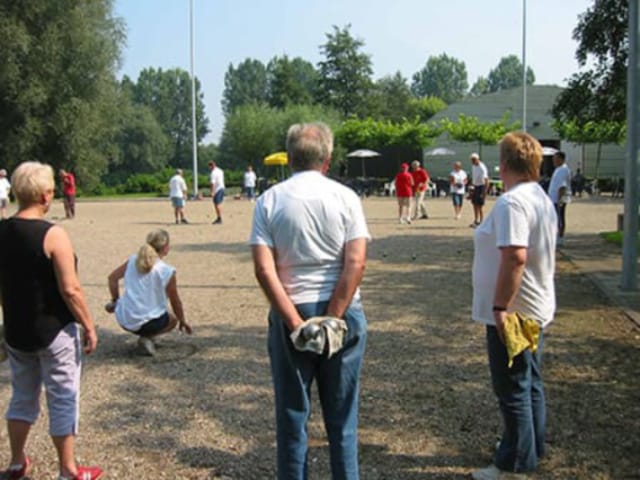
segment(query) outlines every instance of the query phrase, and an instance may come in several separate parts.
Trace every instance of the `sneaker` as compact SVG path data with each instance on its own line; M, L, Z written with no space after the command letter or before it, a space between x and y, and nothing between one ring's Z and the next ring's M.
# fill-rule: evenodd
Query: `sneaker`
M211 223L213 224L221 224L223 223L221 218L218 218Z
M68 477L61 475L58 478L58 480L97 480L102 476L103 472L101 468L97 467L86 467L78 466L76 475L72 477Z
M29 469L31 465L31 460L26 456L24 464L20 465L10 465L8 469L0 473L0 479L5 480L19 480L25 478Z
M493 464L488 466L488 467L474 471L471 475L474 480L523 480L527 478L525 474L519 474L502 471Z
M141 336L138 341L139 346L143 352L150 356L154 356L156 352L155 344L154 343L150 338Z
M412 223L411 218L407 217L406 219L406 223L409 224L411 224Z
M427 219L430 217L426 214L424 214L420 216L420 219Z
M181 221L182 224L189 224L189 223L186 218L182 218Z
M405 222L404 218L400 218L398 222L400 224L404 224Z

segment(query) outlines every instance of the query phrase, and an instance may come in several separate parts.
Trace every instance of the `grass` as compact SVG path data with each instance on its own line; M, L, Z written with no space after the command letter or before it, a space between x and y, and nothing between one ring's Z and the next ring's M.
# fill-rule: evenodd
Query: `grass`
M600 234L602 238L604 238L607 242L616 244L622 248L623 242L623 231L614 231L612 232L604 232ZM638 236L637 246L640 251L640 233Z

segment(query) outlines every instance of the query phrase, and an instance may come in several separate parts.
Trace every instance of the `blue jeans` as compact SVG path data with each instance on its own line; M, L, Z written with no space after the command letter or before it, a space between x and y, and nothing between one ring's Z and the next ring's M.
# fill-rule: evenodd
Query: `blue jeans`
M275 394L277 433L277 467L279 480L307 480L307 453L308 447L307 424L311 412L310 396L313 379L317 381L324 422L329 442L332 476L333 480L357 480L359 476L357 443L359 382L361 366L366 342L366 319L360 301L353 301L344 316L348 328L343 349L329 359L324 355L297 351L290 340L289 331L279 314L273 310L269 313L269 327L268 344ZM303 319L325 314L328 302L296 305Z
M495 326L488 326L486 331L490 370L494 392L497 396L504 423L504 429L500 445L495 457L495 465L502 470L512 472L527 472L535 470L539 460L544 454L544 445L546 414L545 399L541 369L542 353L544 341L542 330L540 334L538 348L534 354L528 349L516 357L511 368L507 366L508 358L506 348L499 338Z

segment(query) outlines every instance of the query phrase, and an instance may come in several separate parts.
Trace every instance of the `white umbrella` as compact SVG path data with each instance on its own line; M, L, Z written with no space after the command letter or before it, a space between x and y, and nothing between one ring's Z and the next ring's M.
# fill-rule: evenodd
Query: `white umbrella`
M380 156L381 154L375 151L366 149L359 149L347 154L347 158L361 158L362 166L362 176L366 178L365 171L365 161L364 163L365 158L369 158L376 157Z
M455 155L456 152L454 150L444 147L438 147L426 152L424 156L444 156Z
M547 146L543 146L542 149L543 156L550 156L555 155L558 151L558 150L552 147Z

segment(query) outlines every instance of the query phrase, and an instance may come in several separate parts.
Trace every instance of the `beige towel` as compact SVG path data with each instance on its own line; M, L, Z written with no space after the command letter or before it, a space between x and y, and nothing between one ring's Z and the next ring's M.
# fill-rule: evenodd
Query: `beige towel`
M326 316L317 316L308 319L294 331L290 335L291 340L295 348L300 351L307 351L322 355L326 351L329 359L342 348L344 341L344 336L347 331L347 326L345 321L338 318Z
M514 358L528 348L533 352L537 351L540 329L540 325L536 321L525 316L517 312L507 315L504 324L503 333L508 356L508 368L512 367Z

